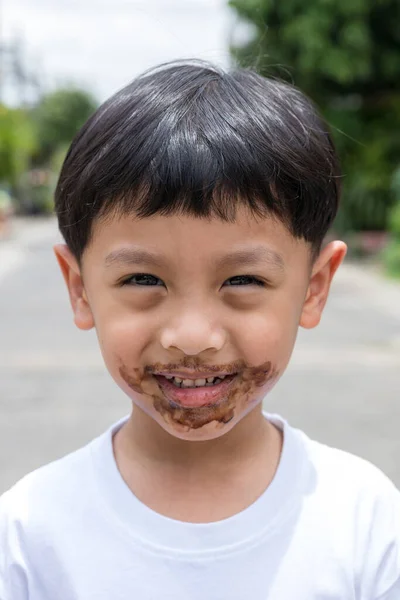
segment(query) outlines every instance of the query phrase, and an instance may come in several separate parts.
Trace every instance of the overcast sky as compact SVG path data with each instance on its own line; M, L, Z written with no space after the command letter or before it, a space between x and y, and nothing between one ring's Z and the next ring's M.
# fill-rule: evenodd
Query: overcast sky
M7 41L18 35L24 39L24 53L32 67L38 70L46 87L73 81L93 91L101 102L145 69L169 59L187 57L201 57L223 65L229 64L228 39L234 18L227 6L227 0L0 0L1 12L1 36Z

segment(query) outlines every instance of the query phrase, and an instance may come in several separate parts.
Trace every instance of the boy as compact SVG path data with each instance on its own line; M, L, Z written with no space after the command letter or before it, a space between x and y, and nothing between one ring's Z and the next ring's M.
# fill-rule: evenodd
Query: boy
M24 477L0 499L0 600L190 600L398 600L400 596L400 494L382 472L364 460L313 441L278 415L262 413L262 401L288 365L299 325L310 329L319 323L333 276L345 257L346 245L338 240L323 246L323 239L336 214L341 176L328 129L309 101L294 87L239 69L228 73L201 61L179 61L150 70L104 104L80 130L66 157L56 192L56 209L65 244L54 248L69 294L76 324L83 331L95 327L108 371L132 401L133 412L85 447Z

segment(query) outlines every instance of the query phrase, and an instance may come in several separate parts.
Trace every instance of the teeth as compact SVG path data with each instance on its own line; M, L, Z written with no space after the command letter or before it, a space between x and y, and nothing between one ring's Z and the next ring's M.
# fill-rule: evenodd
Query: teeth
M221 379L213 377L205 379L195 379L197 380L189 379L182 379L178 377L173 377L173 383L180 387L191 388L197 387L201 387L213 385L220 382Z
M195 382L192 380L188 379L184 379L182 382L182 387L193 387L195 386Z
M192 380L186 379L182 381L182 387L204 387L206 384L206 380L204 379L200 379Z
M178 387L190 388L199 387L206 387L210 386L215 385L221 382L226 376L214 377L203 378L195 379L184 379L170 375L165 375L165 378L169 380L173 383Z

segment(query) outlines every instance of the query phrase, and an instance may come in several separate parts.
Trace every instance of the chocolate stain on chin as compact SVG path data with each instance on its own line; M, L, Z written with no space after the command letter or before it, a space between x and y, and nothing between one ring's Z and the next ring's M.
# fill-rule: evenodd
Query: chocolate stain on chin
M169 425L176 424L195 430L200 428L214 421L223 425L229 423L234 417L235 409L238 405L245 406L257 390L269 382L272 384L278 379L279 373L277 369L273 367L272 362L268 361L256 367L248 367L241 362L236 364L234 368L230 365L214 367L216 371L222 371L234 373L238 373L231 385L226 397L221 402L200 407L189 408L179 405L165 397L156 379L151 375L154 372L178 369L183 365L165 365L157 364L144 372L137 368L128 370L127 366L121 362L119 373L121 377L134 392L152 397L154 408ZM184 365L188 368L197 368L192 365ZM213 369L207 368L211 373Z

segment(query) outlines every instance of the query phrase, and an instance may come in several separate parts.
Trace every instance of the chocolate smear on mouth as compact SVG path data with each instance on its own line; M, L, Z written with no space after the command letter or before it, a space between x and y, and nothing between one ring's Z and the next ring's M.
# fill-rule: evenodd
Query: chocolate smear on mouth
M151 396L155 410L161 415L167 423L171 424L175 423L193 430L198 429L214 421L223 424L229 423L234 417L237 404L244 405L251 399L256 389L276 380L280 374L272 365L270 360L256 367L248 367L241 361L236 364L234 370L232 365L219 366L214 368L207 367L207 371L238 373L224 399L218 403L197 407L184 407L166 398L157 381L151 373L179 370L184 365L165 365L157 364L150 368L146 368L144 373L138 368L129 370L122 362L119 370L120 376L134 392ZM188 359L185 364L186 368L197 368L197 365L193 367L193 361Z
M154 398L154 408L165 417L168 413L174 422L192 429L197 429L202 427L208 423L215 421L222 423L228 423L234 416L234 407L230 404L229 397L218 404L213 404L200 407L184 407L164 398Z

